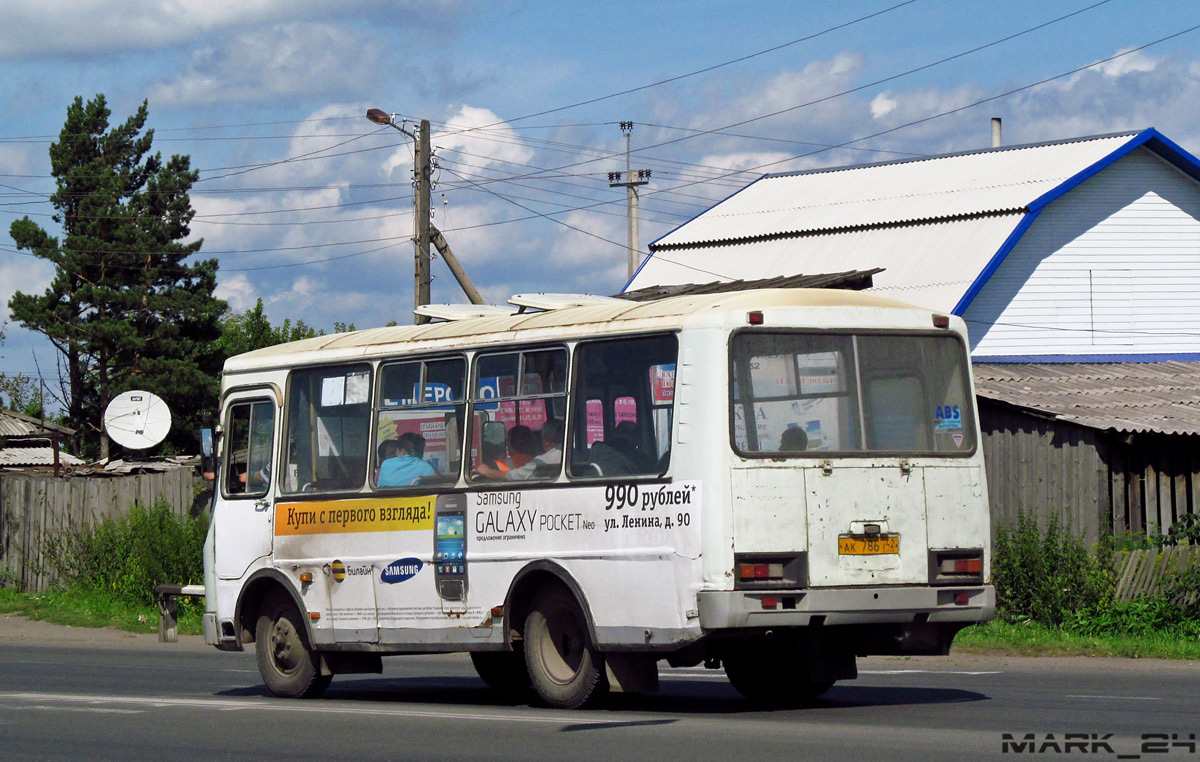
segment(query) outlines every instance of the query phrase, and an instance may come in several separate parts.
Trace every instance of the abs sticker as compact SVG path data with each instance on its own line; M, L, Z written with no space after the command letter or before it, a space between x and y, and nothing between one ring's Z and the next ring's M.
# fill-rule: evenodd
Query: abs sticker
M419 573L424 566L418 558L411 557L397 560L389 564L381 573L381 581L388 584L394 584L406 581Z
M961 408L957 405L943 405L936 407L935 412L936 429L940 431L955 430L962 430Z

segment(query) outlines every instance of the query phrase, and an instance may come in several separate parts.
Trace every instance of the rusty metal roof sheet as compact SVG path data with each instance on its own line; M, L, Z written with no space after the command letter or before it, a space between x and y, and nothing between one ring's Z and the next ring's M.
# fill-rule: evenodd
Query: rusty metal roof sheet
M633 301L647 301L673 296L719 293L775 288L825 288L859 290L871 288L873 276L881 272L885 268L873 268L868 270L853 270L842 272L805 275L782 276L751 280L713 281L698 284L694 283L652 286L619 294L620 298Z
M1133 433L1200 434L1200 362L1169 361L1148 363L1103 363L975 364L974 372L977 394L982 397L1030 409L1091 428Z
M74 435L74 430L14 411L0 409L0 436L12 437L45 435L51 432L56 432L67 435Z

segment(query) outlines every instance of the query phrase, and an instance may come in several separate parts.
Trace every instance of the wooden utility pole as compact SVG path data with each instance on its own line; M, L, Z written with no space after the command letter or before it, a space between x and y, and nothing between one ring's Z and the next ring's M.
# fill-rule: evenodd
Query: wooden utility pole
M395 114L389 114L379 109L369 109L366 115L369 120L377 124L391 127L414 139L415 160L413 174L414 196L414 258L414 307L418 308L431 302L431 245L436 246L471 302L475 304L483 304L483 299L473 285L442 235L431 223L430 203L432 168L432 152L430 142L430 121L421 119L416 135L395 122ZM418 324L429 323L429 317L415 315L414 323Z
M414 285L415 307L430 304L430 187L431 173L430 122L422 118L417 135L414 173L415 195L415 224L416 222ZM429 322L429 318L416 314L414 323L421 324Z

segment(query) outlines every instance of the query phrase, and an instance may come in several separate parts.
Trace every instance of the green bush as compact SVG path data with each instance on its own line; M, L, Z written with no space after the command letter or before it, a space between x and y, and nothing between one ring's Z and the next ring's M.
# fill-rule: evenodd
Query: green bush
M43 554L45 566L60 587L85 589L106 593L131 604L152 604L155 598L154 587L159 584L200 584L203 580L202 550L207 527L205 517L182 517L176 514L166 502L161 501L150 507L135 504L124 516L106 518L88 530L64 533L48 541Z
M1195 640L1200 634L1200 621L1188 610L1178 605L1165 595L1139 597L1128 602L1111 600L1089 608L1071 612L1063 628L1083 635L1098 636L1124 635L1145 637L1161 633Z
M1001 525L997 531L992 567L999 616L1008 622L1031 621L1050 627L1059 627L1071 620L1076 612L1095 611L1111 604L1114 590L1108 544L1102 547L1099 554L1090 553L1081 539L1052 519L1044 532L1040 530L1035 515L1020 512L1015 525Z

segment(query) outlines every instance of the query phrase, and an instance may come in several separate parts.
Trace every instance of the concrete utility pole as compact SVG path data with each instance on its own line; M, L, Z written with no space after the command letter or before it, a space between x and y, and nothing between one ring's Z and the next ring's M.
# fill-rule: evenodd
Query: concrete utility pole
M627 191L627 209L628 229L627 236L628 276L631 280L640 264L640 247L638 227L638 194L637 187L648 183L652 172L647 169L639 169L635 172L631 167L631 156L630 145L633 121L622 121L619 126L626 138L626 169L623 180L621 172L609 172L609 187L625 187Z

